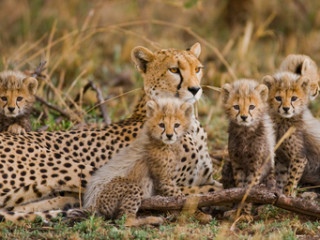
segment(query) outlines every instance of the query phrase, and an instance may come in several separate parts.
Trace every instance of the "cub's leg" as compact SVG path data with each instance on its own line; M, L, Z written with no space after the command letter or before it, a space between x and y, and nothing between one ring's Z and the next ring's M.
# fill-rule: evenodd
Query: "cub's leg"
M293 159L292 160L290 163L289 170L289 175L287 183L284 189L284 194L289 195L287 196L292 196L294 197L296 193L295 191L300 180L303 174L307 161L308 160L304 157L301 157Z
M279 162L279 161L276 157L275 166L275 175L276 179L277 187L282 193L283 190L285 185L286 185L288 178L288 166L286 164Z
M159 224L163 222L163 219L159 217L136 218L136 213L138 212L143 196L142 190L138 184L130 182L128 179L122 178L119 177L106 184L104 189L98 197L97 202L96 209L99 215L102 215L107 218L112 219L118 218L126 214L126 226L137 226L145 224Z

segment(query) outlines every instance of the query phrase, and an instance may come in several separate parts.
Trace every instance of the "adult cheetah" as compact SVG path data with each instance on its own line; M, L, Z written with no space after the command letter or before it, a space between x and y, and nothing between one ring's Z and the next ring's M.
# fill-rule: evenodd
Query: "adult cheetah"
M170 49L153 52L143 47L135 47L132 52L132 58L144 80L144 94L131 117L120 122L111 124L101 129L94 128L90 129L52 132L29 132L22 136L5 133L0 134L0 197L1 215L3 219L15 220L22 217L16 212L43 211L61 208L78 203L78 198L70 196L62 196L54 197L56 193L65 192L78 193L80 188L84 191L91 176L95 171L106 163L121 149L128 147L138 135L142 128L146 118L146 103L150 98L167 97L175 97L187 102L194 103L201 97L202 91L200 84L202 76L203 67L198 58L201 51L200 43L196 43L188 50L182 50ZM191 191L195 188L200 191L209 191L221 186L212 177L213 169L206 142L207 137L206 133L198 121L194 118L194 129L183 136L180 143L181 158L177 166L177 175L173 178L177 185L186 187L184 191ZM199 190L197 186L205 185Z

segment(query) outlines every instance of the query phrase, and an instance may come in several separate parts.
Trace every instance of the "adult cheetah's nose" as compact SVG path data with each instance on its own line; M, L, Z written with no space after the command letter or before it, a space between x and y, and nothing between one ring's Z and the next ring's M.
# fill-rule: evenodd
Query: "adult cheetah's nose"
M173 134L166 134L167 137L170 141L173 136Z
M288 107L283 107L283 109L287 114L290 108Z
M12 113L15 109L15 107L8 107L8 110Z
M246 116L242 115L241 118L244 122L248 117L249 116Z
M197 93L200 89L200 87L188 87L188 90L194 95L198 94Z

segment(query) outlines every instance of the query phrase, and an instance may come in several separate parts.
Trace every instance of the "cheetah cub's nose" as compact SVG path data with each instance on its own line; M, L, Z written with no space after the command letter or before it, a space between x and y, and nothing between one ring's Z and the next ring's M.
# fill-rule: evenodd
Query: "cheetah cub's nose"
M173 134L166 134L167 137L170 141L173 136Z
M244 122L248 117L246 116L241 116L241 118Z
M198 94L197 93L200 89L200 87L188 87L188 90L194 95Z
M12 112L15 110L15 107L8 107L8 109L11 113Z
M290 108L288 107L283 107L283 109L287 114Z

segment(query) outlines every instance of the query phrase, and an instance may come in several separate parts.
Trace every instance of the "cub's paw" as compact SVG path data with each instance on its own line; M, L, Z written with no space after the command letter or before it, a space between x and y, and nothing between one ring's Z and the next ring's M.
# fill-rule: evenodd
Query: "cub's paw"
M136 227L149 224L150 225L159 225L163 223L164 221L165 220L161 217L158 217L151 216L147 217L141 218L132 217L128 217L126 220L124 225L127 227Z
M294 189L290 186L286 186L284 189L283 193L288 196L292 197L296 197L296 191L294 191Z
M194 214L196 219L201 223L204 224L206 224L212 221L212 216L209 214L203 213L202 211L198 210L196 210Z
M25 134L26 132L24 128L17 124L12 124L14 125L10 125L8 129L8 133L9 132L13 134Z
M301 197L305 199L312 200L314 200L318 198L318 194L314 192L305 192L301 194Z

